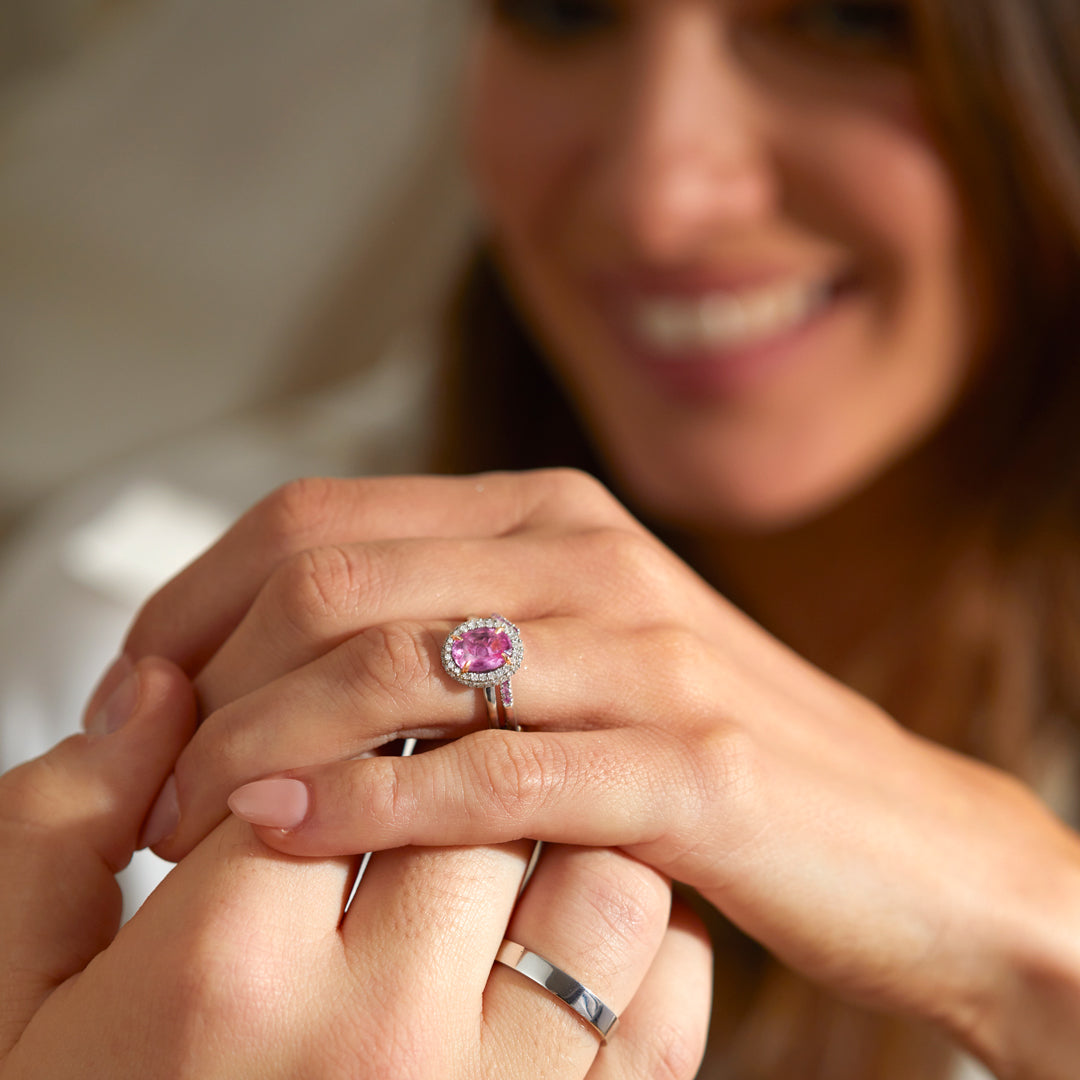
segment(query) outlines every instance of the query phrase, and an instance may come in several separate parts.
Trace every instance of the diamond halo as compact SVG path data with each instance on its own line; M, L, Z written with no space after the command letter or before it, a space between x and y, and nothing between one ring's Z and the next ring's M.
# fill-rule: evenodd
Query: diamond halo
M482 689L506 684L521 666L524 649L519 629L507 619L497 615L485 618L472 618L455 627L444 641L441 657L443 667L449 676L465 686ZM502 658L491 670L469 670L467 665L482 653L487 663L492 655ZM499 648L496 655L491 652L491 643L502 644L497 640L500 634L505 636L507 648ZM464 657L465 664L458 662Z

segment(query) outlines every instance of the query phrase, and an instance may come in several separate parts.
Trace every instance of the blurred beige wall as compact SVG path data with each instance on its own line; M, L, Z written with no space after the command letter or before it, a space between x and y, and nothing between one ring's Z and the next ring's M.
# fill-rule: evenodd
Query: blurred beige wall
M0 53L0 524L19 514L61 486L151 441L272 402L298 387L313 387L373 358L403 326L426 316L467 231L468 211L455 150L455 93L466 0L135 0L103 6L79 0L10 0L0 31L22 31L24 60ZM20 24L13 12L20 6L39 15Z
M119 4L128 0L7 0L0 8L0 87L22 77L32 77L46 67L63 61L84 42L88 33Z

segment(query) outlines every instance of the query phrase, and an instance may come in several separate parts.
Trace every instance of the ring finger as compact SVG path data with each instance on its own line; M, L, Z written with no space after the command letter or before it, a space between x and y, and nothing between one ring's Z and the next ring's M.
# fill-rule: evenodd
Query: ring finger
M364 958L365 979L395 981L394 970L422 967L428 1000L411 999L412 1016L438 1008L450 1060L441 1060L439 1074L455 1078L549 1074L569 1078L586 1076L602 1044L598 1033L562 999L496 958L504 937L561 970L616 1014L626 1008L638 991L666 939L670 902L669 883L651 868L611 850L555 847L546 849L529 884L509 917L517 882L491 858L506 860L502 849L385 852L374 861L343 924L346 946L365 954L369 942L391 937L408 955L393 954L394 972L380 973L368 954ZM679 965L681 980L700 987L701 953ZM413 926L408 910L425 911L421 924ZM475 903L485 891L492 893L486 905ZM396 1039L418 1037L410 1030Z
M555 1062L570 1075L589 1067L589 1077L653 1077L661 1061L672 1078L691 1077L703 1052L711 1003L711 955L701 926L691 926L681 909L674 925L669 924L671 896L667 881L650 868L614 850L558 846L545 849L533 878L514 911L506 940L529 951L534 974L539 957L569 977L570 997L585 1002L594 1016L608 1009L625 1018L609 1030L606 1045L594 1028L554 994L501 962L493 966L485 994L488 1059L484 1075L549 1075Z
M518 623L560 613L587 613L593 625L640 625L673 617L704 620L714 614L698 608L697 593L678 586L676 574L688 573L665 549L630 532L606 533L595 531L556 536L526 534L498 540L418 540L328 547L303 552L280 566L270 577L231 636L196 678L200 698L207 713L322 655L362 631L403 621L446 620L452 625L469 614L487 616L494 606Z
M278 771L364 756L399 734L434 739L453 737L488 725L482 694L463 690L446 675L439 660L440 644L451 624L397 623L360 633L305 667L230 704L209 717L177 762L174 791L178 794L172 826L152 837L159 855L178 860L225 815L227 796L242 784ZM526 668L513 680L518 715L526 727L551 730L607 726L631 699L643 715L662 715L667 708L666 693L635 658L643 650L664 650L664 631L602 631L575 619L544 619L523 626ZM542 684L530 675L530 669L545 672ZM560 661L568 655L576 658L573 666Z
M705 926L686 904L676 899L664 939L643 984L626 1010L621 1014L617 1037L605 1048L588 1074L588 1080L651 1080L658 1076L670 1080L690 1080L698 1075L705 1052L712 1012L712 948Z

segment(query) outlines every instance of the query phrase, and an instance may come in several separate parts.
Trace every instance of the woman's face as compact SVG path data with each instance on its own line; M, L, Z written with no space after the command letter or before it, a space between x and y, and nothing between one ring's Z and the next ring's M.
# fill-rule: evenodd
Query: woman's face
M774 528L814 514L863 485L939 423L959 394L970 366L974 322L958 193L926 127L909 46L908 11L894 0L491 0L471 60L467 141L475 181L512 290L620 481L647 511L681 524Z

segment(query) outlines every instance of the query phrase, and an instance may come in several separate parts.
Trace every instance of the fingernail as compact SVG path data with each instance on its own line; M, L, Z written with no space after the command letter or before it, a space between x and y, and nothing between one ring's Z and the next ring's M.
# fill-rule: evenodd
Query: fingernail
M97 720L103 710L105 704L115 692L133 673L135 665L131 658L125 654L120 654L99 681L89 699L85 715L86 729L89 732L93 723Z
M138 700L138 678L133 669L112 691L101 708L93 715L87 725L87 734L96 738L111 734L123 727L133 714Z
M250 783L234 791L228 800L229 807L236 816L252 824L287 829L294 828L302 823L307 814L309 806L309 795L307 787L303 782L295 779L270 779Z
M175 774L167 779L145 821L138 845L139 848L153 847L175 832L179 822L180 815Z

